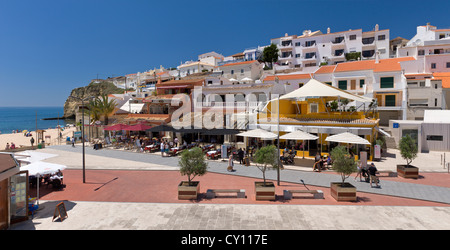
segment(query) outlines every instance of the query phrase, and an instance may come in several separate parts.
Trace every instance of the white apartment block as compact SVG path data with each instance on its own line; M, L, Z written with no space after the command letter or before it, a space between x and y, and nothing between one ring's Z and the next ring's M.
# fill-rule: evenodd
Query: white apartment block
M252 60L254 61L249 61L235 62L222 65L218 67L217 71L222 72L222 76L229 79L233 79L236 82L254 82L260 79L263 73L263 64L256 60Z
M424 26L418 26L416 35L403 47L397 48L397 57L404 57L413 56L418 60L414 64L408 66L408 73L421 73L444 72L450 72L450 29L438 29L434 26L428 24Z
M199 73L204 72L213 71L215 67L219 65L219 63L223 61L224 60L224 56L220 54L213 51L211 52L205 53L198 56L198 60L196 61L188 61L178 66L177 68L179 72L178 76L180 77L184 77L195 73Z
M319 65L324 64L332 65L346 61L345 54L353 52L361 52L361 60L367 60L374 59L377 52L379 53L379 58L384 59L389 58L389 29L380 30L377 24L373 31L364 32L360 29L331 33L330 28L326 29L328 33L324 34L320 31L311 32L310 30L305 30L301 36L287 34L283 37L271 39L271 43L276 44L279 50L279 59L277 69L286 69L297 68L305 72L312 72L316 70Z

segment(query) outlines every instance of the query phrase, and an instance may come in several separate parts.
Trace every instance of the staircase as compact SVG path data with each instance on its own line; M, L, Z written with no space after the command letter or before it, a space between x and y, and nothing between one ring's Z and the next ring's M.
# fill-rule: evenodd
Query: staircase
M397 143L392 135L391 130L390 132L389 127L382 127L383 130L391 135L391 137L389 137L385 136L385 142L386 148L398 149L397 148Z

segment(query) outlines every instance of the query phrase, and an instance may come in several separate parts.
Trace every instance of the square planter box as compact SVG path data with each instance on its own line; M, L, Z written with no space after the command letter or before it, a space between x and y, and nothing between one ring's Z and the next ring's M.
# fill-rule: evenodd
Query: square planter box
M266 180L266 186L264 186L264 182L255 182L255 188L256 200L275 200L275 186L273 182L267 182Z
M397 165L397 171L398 175L404 178L416 178L416 180L419 176L419 168L411 165L407 166L408 165Z
M197 199L199 193L200 187L199 181L191 181L191 186L189 186L189 182L187 181L182 181L178 186L178 199L181 200Z
M331 196L336 199L334 200L341 201L354 201L358 200L356 195L357 191L356 187L346 182L343 186L341 182L332 182L334 183L330 183L331 192Z

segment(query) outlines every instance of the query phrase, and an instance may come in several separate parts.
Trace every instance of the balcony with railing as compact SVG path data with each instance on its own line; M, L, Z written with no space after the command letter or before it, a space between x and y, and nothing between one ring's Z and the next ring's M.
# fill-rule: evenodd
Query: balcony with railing
M361 52L363 59L373 59L375 55L375 50L364 50L366 51L362 51L362 54Z
M331 42L333 46L338 45L344 45L344 41L345 41L344 37L336 37L335 39L331 41Z
M367 38L362 38L362 44L367 46L374 45L375 43L375 37L369 37Z
M287 41L282 41L281 44L280 44L276 46L280 49L291 49L293 45L293 44L291 40Z
M292 52L283 52L282 54L281 52L280 59L289 59L293 57L293 56Z

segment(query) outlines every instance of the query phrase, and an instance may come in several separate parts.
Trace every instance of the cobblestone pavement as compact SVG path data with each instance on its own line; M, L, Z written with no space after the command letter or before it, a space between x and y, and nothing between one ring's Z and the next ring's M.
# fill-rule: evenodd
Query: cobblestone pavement
M361 229L390 230L403 229L418 230L427 229L446 230L450 229L450 206L376 206L330 205L256 204L223 204L183 203L93 202L68 200L64 201L69 217L62 221L52 221L53 211L58 201L42 200L40 209L33 219L12 225L11 230L30 229L44 230L75 229L118 229L207 230L265 230L272 229L303 230L335 230L339 229L356 230ZM164 157L156 155L104 150L95 151L87 148L87 169L122 169L137 170L149 169L172 170L177 169L177 158ZM449 204L450 192L448 186L436 186L383 180L381 189L371 188L365 183L354 182L359 191L377 193L383 195L407 197L417 199L425 199ZM302 178L309 185L329 187L330 180L339 179L338 175L292 170L282 170L282 181L297 182ZM49 148L41 152L55 153L60 156L45 161L65 164L70 168L79 169L81 164L72 157L80 158L81 147L74 148L59 146ZM261 173L255 167L245 167L235 164L238 175L261 178ZM226 173L226 165L219 161L209 163L209 172ZM276 171L269 171L268 179L276 179Z
M143 230L276 230L357 230L361 229L372 230L395 230L399 229L418 230L450 230L450 207L419 207L409 206L405 207L387 206L339 206L317 205L271 205L233 204L184 204L150 203L82 202L65 201L68 217L61 222L58 218L52 222L52 218L56 201L47 201L42 203L43 208L33 220L29 220L12 226L12 230L28 229L47 230L111 230L120 229Z

